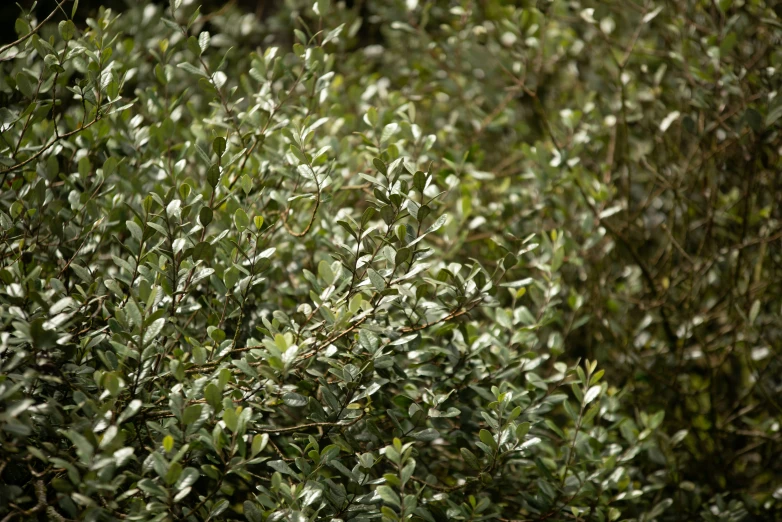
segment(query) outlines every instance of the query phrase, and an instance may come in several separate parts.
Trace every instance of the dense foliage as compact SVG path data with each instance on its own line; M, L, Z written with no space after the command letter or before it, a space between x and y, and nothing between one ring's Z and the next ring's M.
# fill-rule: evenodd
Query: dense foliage
M246 12L232 3L202 13L194 1L172 0L169 6L129 0L125 10L96 9L84 20L76 2L63 0L49 17L36 19L34 6L19 13L14 40L0 47L0 516L1 520L417 520L737 521L782 519L782 345L781 150L782 10L763 0L501 1L369 0L353 3L288 0L264 12Z

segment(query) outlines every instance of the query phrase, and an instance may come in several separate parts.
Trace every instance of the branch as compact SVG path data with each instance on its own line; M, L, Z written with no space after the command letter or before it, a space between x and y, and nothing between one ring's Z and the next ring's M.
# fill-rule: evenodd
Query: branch
M289 427L279 428L260 428L252 431L259 433L275 434L292 433L290 432L302 431L313 428L326 427L333 427L337 426L342 427L348 427L354 425L364 417L364 411L361 415L347 423L341 424L338 422L318 422Z
M40 23L26 35L20 38L15 41L0 47L0 55L12 47L21 43L22 43L35 34L39 31L41 27L53 17L57 11L61 9L61 6L71 0L61 0L54 10ZM6 61L6 59L0 59L0 61Z
M5 177L8 173L23 167L39 157L50 148L59 141L79 133L95 124L100 120L100 116L95 116L97 117L87 124L70 132L57 136L44 146L36 153L28 159L10 167L2 171Z

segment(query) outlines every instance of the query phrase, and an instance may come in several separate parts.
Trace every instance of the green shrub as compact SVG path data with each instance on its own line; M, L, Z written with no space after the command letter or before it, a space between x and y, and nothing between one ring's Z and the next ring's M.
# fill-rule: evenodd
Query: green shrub
M202 15L194 3L173 0L168 7L133 1L122 14L103 8L82 21L76 3L64 2L46 22L25 11L15 25L19 40L0 47L0 131L0 515L4 520L462 520L710 520L772 519L781 512L779 370L779 118L780 21L764 2L589 3L545 1L517 7L501 2L367 1L348 8L344 3L287 1L260 18L229 5Z

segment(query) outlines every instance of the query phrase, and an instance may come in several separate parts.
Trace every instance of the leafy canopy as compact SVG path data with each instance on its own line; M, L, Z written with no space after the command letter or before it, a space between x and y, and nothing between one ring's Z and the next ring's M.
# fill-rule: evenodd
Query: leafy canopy
M83 19L77 2L64 1L45 21L25 10L16 23L17 40L0 47L0 183L0 515L5 520L326 520L733 520L781 513L779 454L779 287L778 132L782 106L776 96L781 63L779 14L760 0L662 3L366 1L355 4L288 1L260 19L231 5L204 13L192 2L173 0L169 6L134 1L121 13L102 7Z

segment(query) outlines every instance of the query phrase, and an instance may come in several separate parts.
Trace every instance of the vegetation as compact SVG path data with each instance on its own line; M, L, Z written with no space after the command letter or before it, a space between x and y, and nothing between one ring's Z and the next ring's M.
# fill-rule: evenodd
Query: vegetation
M134 2L116 10L61 0L49 16L25 5L0 60L0 520L246 520L253 522L286 520L725 521L782 519L782 251L781 176L782 8L765 0L504 1L372 0L357 2L286 0L260 14L235 5Z

